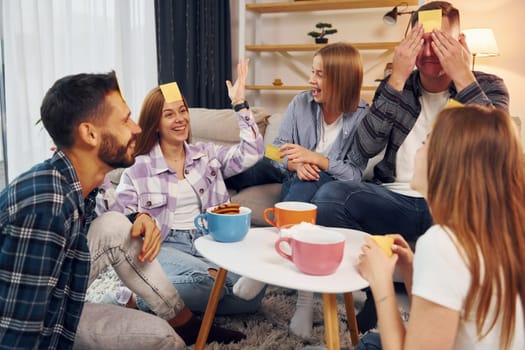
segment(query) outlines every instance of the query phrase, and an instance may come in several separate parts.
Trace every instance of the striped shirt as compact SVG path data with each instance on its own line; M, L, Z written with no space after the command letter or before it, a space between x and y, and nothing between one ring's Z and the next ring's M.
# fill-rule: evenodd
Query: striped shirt
M264 150L263 139L259 132L253 117L249 111L240 111L237 115L240 131L240 143L231 146L217 145L212 143L198 142L194 144L184 144L186 157L184 167L184 176L193 189L199 201L201 211L226 202L230 200L224 179L231 176L238 174L252 166L263 156ZM110 210L122 211L126 214L137 212L148 212L160 223L162 237L165 238L171 228L177 228L176 222L172 222L170 213L174 211L177 206L178 194L170 185L179 181L177 175L168 165L164 158L158 142L147 155L138 156L134 165L124 170L119 184L117 188L117 200L109 198L111 189L107 188L105 198L108 202Z
M399 148L414 125L421 111L420 97L422 93L422 88L419 76L419 72L415 69L407 80L402 92L397 91L387 84L388 79L383 80L376 91L370 111L364 118L361 124L358 128L355 140L360 153L366 157L371 158L386 148L385 157L374 167L374 182L390 183L395 181L396 157ZM508 112L509 98L508 91L502 79L494 75L476 71L474 73L476 80L458 93L453 82L449 87L450 97L464 104L477 104L485 106L492 106Z
M34 167L14 180L0 195L0 349L70 349L73 345L76 331L83 306L89 277L90 257L86 235L89 224L94 217L95 190L85 200L82 195L81 186L71 163L61 151L56 151L52 158Z

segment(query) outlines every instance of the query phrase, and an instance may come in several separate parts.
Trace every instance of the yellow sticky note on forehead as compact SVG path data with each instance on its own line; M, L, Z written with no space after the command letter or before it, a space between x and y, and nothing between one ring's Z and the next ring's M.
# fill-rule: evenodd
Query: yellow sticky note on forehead
M182 100L182 96L178 86L176 82L160 85L160 88L166 102L169 103L173 102L180 101Z
M435 28L437 29L441 29L442 15L442 9L438 9L434 10L418 11L418 22L423 24L424 31L425 33L430 32Z
M264 157L265 155L265 157L275 161L282 162L283 160L280 156L279 148L271 144L270 144L266 146Z
M118 79L116 77L116 81L119 94L120 92L121 97L124 102L126 101L124 97L124 95L122 91L121 86Z

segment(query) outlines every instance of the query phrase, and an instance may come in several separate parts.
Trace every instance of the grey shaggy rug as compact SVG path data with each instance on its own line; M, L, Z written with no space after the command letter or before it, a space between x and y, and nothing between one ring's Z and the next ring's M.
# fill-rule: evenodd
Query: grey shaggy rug
M207 350L303 350L324 349L324 331L321 295L316 294L314 308L314 325L311 337L305 339L296 336L289 332L288 325L295 309L296 291L277 287L269 286L261 307L257 313L232 317L224 317L218 316L214 319L216 324L244 332L248 338L239 343L226 345L214 343L207 345ZM86 299L91 302L100 302L103 296L107 291L116 289L120 283L113 269L108 269L89 287ZM346 320L346 314L343 299L338 297L339 317L339 329L342 349L352 349L351 343ZM364 293L356 292L354 296L355 305L358 310L364 301ZM186 349L193 349L193 346Z

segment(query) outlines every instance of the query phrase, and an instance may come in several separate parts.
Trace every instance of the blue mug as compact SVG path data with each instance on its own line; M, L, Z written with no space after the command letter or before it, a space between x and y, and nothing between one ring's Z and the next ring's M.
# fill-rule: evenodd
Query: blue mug
M195 227L206 234L209 234L215 241L222 242L237 242L242 240L249 231L251 222L251 209L246 207L240 207L240 214L220 214L211 212L216 208L208 208L206 212L198 215L194 218Z

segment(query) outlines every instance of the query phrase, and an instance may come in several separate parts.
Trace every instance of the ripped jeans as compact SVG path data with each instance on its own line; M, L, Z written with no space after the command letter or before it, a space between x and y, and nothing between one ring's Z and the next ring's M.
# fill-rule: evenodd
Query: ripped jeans
M216 265L204 258L195 248L194 241L203 235L199 230L194 229L190 230L171 230L164 240L157 258L165 272L187 307L194 313L204 313L215 280L209 273L208 269L219 269ZM248 301L239 298L233 294L233 286L241 276L228 272L225 281L216 312L217 315L229 315L256 312L259 307L264 296L265 288L253 299ZM141 310L150 311L142 298L137 297L137 305Z
M146 262L142 263L137 260L137 256L140 252L142 245L142 240L130 236L132 224L126 216L117 212L107 212L96 218L91 224L87 236L91 259L91 267L89 281L89 286L105 268L111 265L123 283L136 294L141 296L143 301L148 304L153 313L166 320L173 318L185 306L179 294L167 277L157 259L152 262Z

